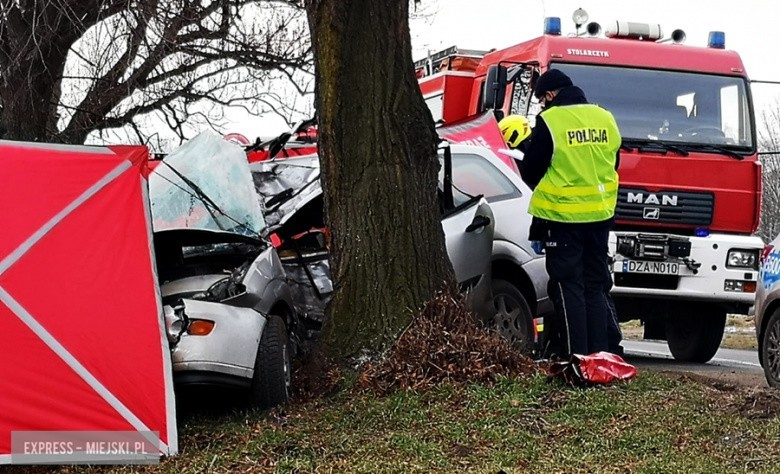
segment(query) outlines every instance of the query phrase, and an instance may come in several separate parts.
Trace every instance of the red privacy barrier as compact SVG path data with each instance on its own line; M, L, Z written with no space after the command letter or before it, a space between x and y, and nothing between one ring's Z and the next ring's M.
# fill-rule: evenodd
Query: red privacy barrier
M31 431L79 431L156 432L151 440L163 455L177 452L174 399L169 354L164 331L152 252L146 176L147 149L143 147L77 147L0 141L0 352L0 464L12 462L12 432Z

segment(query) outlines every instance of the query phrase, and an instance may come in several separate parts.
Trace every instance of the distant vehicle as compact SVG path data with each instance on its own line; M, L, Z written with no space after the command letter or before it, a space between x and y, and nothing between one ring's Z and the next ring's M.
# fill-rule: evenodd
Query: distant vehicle
M454 214L445 210L442 216L447 248L458 282L469 282L482 275L477 285L469 285L469 297L476 312L493 325L516 346L530 350L535 342L534 317L553 310L546 293L547 277L543 257L534 252L527 238L530 218L526 211L531 193L516 173L488 149L479 146L451 145ZM305 304L297 310L321 321L324 305L332 288L324 243L324 227L321 190L319 186L319 165L316 155L256 162L251 164L256 188L266 202L266 221L283 242L278 249L289 275L301 286L293 291L296 304ZM469 226L484 221L479 218L480 214L491 219L489 232L470 236ZM492 283L485 287L482 282L489 282L492 273ZM443 169L439 181L444 185Z
M764 370L767 381L771 387L780 388L780 235L765 247L762 256L756 293L755 312L755 321L759 355L759 360Z

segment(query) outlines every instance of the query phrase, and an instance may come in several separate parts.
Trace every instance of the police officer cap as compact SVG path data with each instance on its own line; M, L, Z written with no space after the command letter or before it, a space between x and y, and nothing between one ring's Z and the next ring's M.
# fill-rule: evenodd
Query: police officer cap
M547 92L556 90L573 85L572 81L566 74L559 70L555 69L549 69L537 79L534 93L537 98L542 97Z

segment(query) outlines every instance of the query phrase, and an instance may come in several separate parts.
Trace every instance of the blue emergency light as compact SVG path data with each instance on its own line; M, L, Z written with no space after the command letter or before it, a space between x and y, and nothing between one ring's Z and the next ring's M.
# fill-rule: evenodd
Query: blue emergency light
M725 33L721 31L711 31L709 34L708 47L712 48L723 49L725 48Z
M695 231L695 235L698 237L707 237L709 234L709 230L705 228L696 228Z
M546 17L544 20L544 34L551 35L561 35L561 21L560 17Z

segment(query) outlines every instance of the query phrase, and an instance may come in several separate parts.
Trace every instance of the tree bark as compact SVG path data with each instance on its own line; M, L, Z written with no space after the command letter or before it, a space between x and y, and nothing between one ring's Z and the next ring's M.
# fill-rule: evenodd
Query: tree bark
M58 117L56 107L60 97L62 74L70 45L81 35L80 25L74 25L65 12L52 2L33 4L27 3L16 7L6 3L2 4L2 15L5 23L0 30L0 102L2 109L0 120L3 131L3 138L30 141L44 141L56 134ZM69 12L75 17L90 21L98 8L94 1L88 0L73 6Z
M58 81L53 81L47 76L28 77L14 68L9 73L9 77L5 79L5 86L0 88L0 101L3 105L1 117L3 133L2 138L6 139L28 141L48 141L53 134L52 130L56 131L56 120L51 115L50 104L53 97L58 94ZM37 64L33 68L37 68L41 65Z
M329 307L323 341L329 354L339 357L355 355L364 349L380 350L392 343L411 320L415 311L437 291L453 282L453 272L446 253L437 202L438 161L433 120L422 98L414 72L408 18L408 2L393 0L307 0L306 4L314 50L317 83L315 100L318 117L318 141L327 221L331 232L330 253L335 292Z

